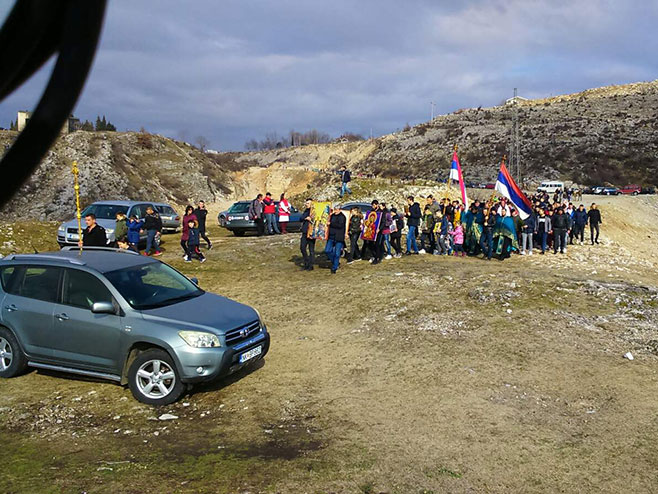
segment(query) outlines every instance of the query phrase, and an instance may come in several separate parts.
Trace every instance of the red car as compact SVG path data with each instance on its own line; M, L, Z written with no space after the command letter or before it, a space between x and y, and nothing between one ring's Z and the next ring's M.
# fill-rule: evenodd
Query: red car
M627 185L619 189L623 194L634 195L638 195L641 191L641 186L633 184L631 185Z

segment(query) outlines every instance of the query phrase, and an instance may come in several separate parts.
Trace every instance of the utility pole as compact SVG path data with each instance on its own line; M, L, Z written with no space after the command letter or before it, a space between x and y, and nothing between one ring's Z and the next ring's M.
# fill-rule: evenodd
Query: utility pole
M434 110L436 105L435 104L432 100L430 103L431 107L431 117L430 122L433 121L434 117Z

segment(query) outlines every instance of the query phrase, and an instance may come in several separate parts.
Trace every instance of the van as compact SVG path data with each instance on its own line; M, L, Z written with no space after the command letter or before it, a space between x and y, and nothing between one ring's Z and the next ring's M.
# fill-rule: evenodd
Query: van
M547 181L542 183L537 189L538 192L545 192L550 194L555 192L559 190L564 190L564 183L559 181Z

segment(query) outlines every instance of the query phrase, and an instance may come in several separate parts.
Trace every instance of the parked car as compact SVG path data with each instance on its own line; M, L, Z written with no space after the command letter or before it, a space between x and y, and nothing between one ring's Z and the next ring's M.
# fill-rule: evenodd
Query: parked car
M493 183L488 183L484 185L484 188L487 189L492 190L490 189L495 189L495 184Z
M655 194L656 192L656 191L655 187L651 186L647 186L649 187L644 187L642 188L640 193L643 194Z
M159 213L162 221L163 228L162 233L176 233L180 228L181 217L171 205L164 203L153 203L155 207Z
M226 228L236 236L242 236L249 232L257 232L257 227L254 221L249 218L248 212L251 201L238 201L232 205L226 218ZM288 223L287 228L288 232L301 230L301 212L291 205L290 221ZM275 201L276 207L276 213L278 216L278 207L279 201Z
M84 218L86 214L94 214L98 224L105 228L108 244L115 242L114 231L116 224L116 216L117 212L122 212L129 217L135 215L142 220L145 216L147 206L154 207L154 203L148 202L118 200L116 201L101 201L91 204L82 211L82 228L85 229ZM69 245L77 245L79 238L77 219L74 218L61 224L58 228L57 237L58 244L62 247Z
M363 214L364 214L371 211L372 207L370 203L366 202L348 202L346 203L341 205L341 210L345 211L349 211L350 210L354 207L358 207Z
M593 192L593 194L602 195L620 195L622 194L621 190L615 187L596 187Z
M128 386L136 400L153 405L165 405L176 401L185 391L188 385L215 380L263 358L268 353L270 338L266 327L255 309L201 289L197 280L188 278L163 262L131 252L105 248L87 248L81 253L75 248L66 248L60 252L29 255L9 255L0 262L0 377L7 378L19 375L29 367L58 371L114 381Z
M619 189L620 190L622 194L633 195L637 195L641 193L642 187L638 185L632 184L631 185L627 185Z
M231 213L231 207L227 210L221 211L218 215L218 223L220 227L226 227L227 218L229 213L230 211Z

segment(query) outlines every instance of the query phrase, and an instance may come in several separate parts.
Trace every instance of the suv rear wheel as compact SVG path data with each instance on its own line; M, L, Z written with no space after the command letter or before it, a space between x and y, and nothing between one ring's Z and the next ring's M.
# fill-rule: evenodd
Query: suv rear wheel
M20 347L13 333L5 328L0 328L0 377L9 378L19 375L24 372L27 366L27 360Z
M162 350L152 349L139 354L129 368L128 375L129 387L135 399L143 403L159 406L171 404L180 398L185 389L185 385L181 382L179 373L169 354Z

